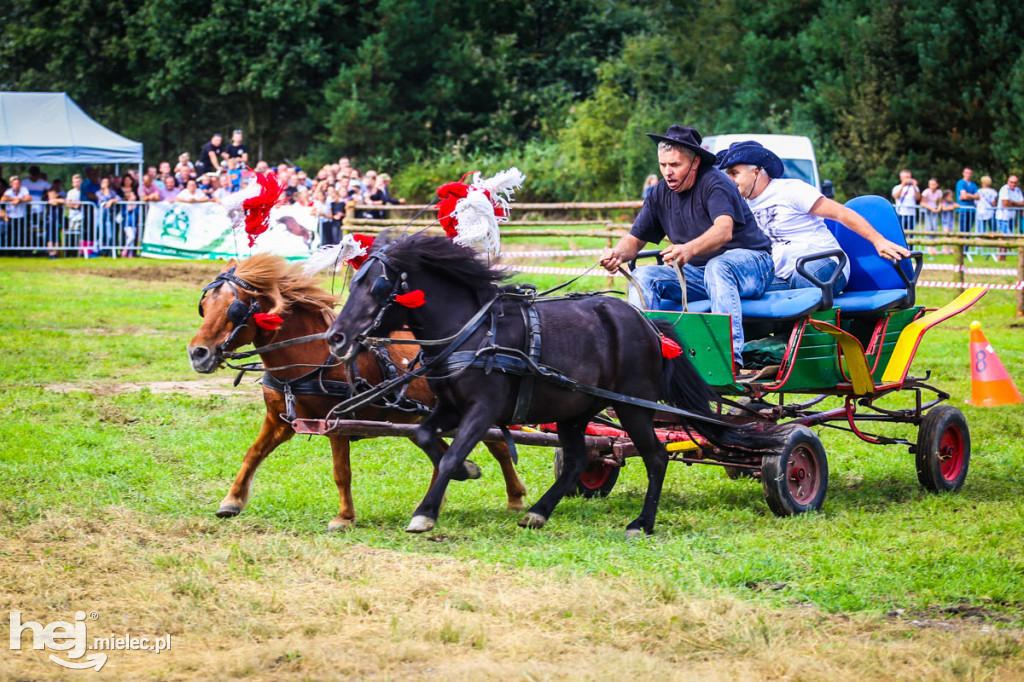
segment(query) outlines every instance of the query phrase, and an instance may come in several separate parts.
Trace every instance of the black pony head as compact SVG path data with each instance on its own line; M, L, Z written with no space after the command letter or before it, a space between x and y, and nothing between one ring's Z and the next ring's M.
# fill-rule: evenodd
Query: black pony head
M371 336L384 336L407 323L409 310L432 302L432 293L437 294L440 287L453 286L471 291L479 301L492 296L497 286L509 275L481 261L476 252L454 244L445 236L432 236L422 233L402 238L394 238L393 233L385 232L375 241L370 253L351 284L345 306L326 334L335 357L350 359L360 349L365 338Z

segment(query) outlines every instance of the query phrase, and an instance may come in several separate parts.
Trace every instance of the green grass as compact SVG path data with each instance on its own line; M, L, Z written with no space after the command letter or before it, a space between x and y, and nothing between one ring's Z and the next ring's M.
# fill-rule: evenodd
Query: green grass
M783 520L770 515L757 482L728 480L718 468L671 464L655 536L626 543L622 529L638 512L645 486L642 463L631 460L608 499L565 499L542 531L522 531L504 508L504 489L497 466L482 447L472 455L485 471L481 481L452 484L437 529L424 537L402 532L430 477L425 457L406 440L366 440L353 445L354 493L359 520L354 530L330 538L340 546L357 543L427 556L440 555L510 567L542 568L558 572L617 576L647 586L666 601L723 591L777 607L811 603L829 612L927 611L968 604L1015 623L1024 623L1024 504L1021 500L1024 406L978 409L963 404L970 391L967 345L969 321L977 318L1012 376L1024 377L1024 340L1014 314L1015 292L991 292L973 309L928 333L915 361L916 373L932 370L932 383L953 394L951 403L964 409L972 430L973 452L970 474L961 494L935 496L920 490L907 448L870 446L833 429L822 432L833 474L824 511L818 514ZM238 395L197 397L148 391L106 394L85 389L119 383L194 379L183 348L196 329L199 289L218 270L215 264L177 264L173 279L138 275L169 267L167 263L0 260L0 412L0 512L7 533L56 511L85 515L120 506L171 519L208 519L216 509L260 423L263 405ZM338 508L326 438L295 439L270 457L257 476L250 505L240 517L221 522L240 539L269 531L305 536L320 536ZM520 471L533 502L552 481L550 450L521 448ZM952 298L953 291L926 289L918 295L923 305L938 306ZM60 393L45 386L69 382L83 389ZM558 282L556 277L523 277L546 287ZM602 286L603 280L589 279L575 288ZM907 426L883 431L913 437Z

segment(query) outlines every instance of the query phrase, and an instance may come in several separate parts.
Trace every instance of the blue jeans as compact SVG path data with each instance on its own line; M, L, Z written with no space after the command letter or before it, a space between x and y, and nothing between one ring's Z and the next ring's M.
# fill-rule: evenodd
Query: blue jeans
M740 298L758 298L765 292L774 275L774 266L770 252L741 249L732 249L712 259L704 266L696 266L688 263L681 268L686 279L687 301L711 300L711 312L731 315L732 340L734 359L737 365L742 365L742 351L744 339ZM628 295L630 303L639 308L645 308L644 301L653 310L681 310L682 294L675 269L667 264L638 267L633 274L641 292L631 287Z
M775 277L773 281L768 287L767 291L774 291L818 287L815 283L805 277L795 270L789 279ZM808 272L823 282L828 280L838 267L838 263L831 258L826 258L808 264L806 268ZM839 294L847 284L847 278L844 274L840 273L832 289L833 295Z

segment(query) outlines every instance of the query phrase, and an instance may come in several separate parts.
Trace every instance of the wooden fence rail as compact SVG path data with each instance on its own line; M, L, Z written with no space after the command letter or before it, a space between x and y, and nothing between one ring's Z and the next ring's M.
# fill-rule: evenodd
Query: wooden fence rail
M954 262L952 269L954 281L962 285L965 281L965 252L967 248L1006 249L1017 254L1017 315L1024 315L1024 289L1020 285L1024 280L1024 235L1010 235L999 233L966 233L914 230L905 232L911 247L952 247ZM413 227L439 233L441 229L431 211L434 205L414 204L380 206L362 205L348 205L342 228L347 231L357 230L373 234L395 227ZM608 246L628 231L632 224L591 218L550 220L545 217L534 220L511 220L502 224L504 238L547 237L589 237L605 239ZM618 202L576 202L535 204L525 203L514 204L515 212L572 213L623 210L638 210L642 205L641 201ZM356 218L357 213L374 210L395 213L419 212L425 210L431 217L412 219L392 218L376 219Z

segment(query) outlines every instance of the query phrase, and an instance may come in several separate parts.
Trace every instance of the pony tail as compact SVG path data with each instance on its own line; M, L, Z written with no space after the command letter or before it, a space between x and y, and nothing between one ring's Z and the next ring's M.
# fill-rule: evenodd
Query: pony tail
M705 416L715 416L709 404L719 398L711 386L702 378L684 352L673 358L665 358L665 370L662 375L662 399L674 406ZM668 321L657 319L652 321L660 334L678 344L678 338L672 326Z
M718 417L709 405L720 397L701 376L684 352L676 357L666 358L662 381L662 399L670 405L707 417ZM754 425L721 426L695 420L688 425L712 445L721 449L763 453L776 452L782 444L780 435L760 430ZM671 323L664 320L651 320L659 332L669 339L679 342Z

